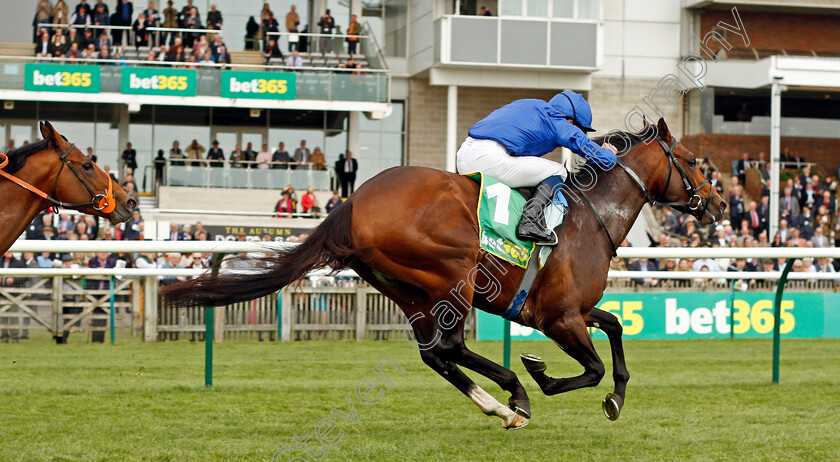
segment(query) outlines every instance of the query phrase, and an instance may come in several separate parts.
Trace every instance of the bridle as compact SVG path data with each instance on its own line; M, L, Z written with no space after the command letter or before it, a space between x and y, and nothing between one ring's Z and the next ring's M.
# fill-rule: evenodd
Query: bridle
M69 154L76 148L75 144L71 144L69 148L63 152L58 152L59 157L62 162L61 168L56 176L52 195L49 195L38 188L3 170L9 161L8 157L5 153L0 153L0 176L3 177L49 202L56 208L60 207L74 209L89 207L106 214L113 212L116 207L116 201L113 195L113 179L109 178L108 187L104 193L96 194L83 177L68 158ZM65 165L72 171L91 196L91 200L86 203L67 203L56 199L58 183L61 174Z
M627 174L638 185L645 195L647 203L654 205L659 204L674 207L684 206L693 211L698 211L702 206L701 217L710 214L708 210L713 192L711 187L705 200L698 194L699 190L708 183L708 179L696 187L693 187L691 181L683 168L677 160L674 151L678 143L676 138L669 146L657 132L655 138L659 143L668 159L669 169L665 191L667 192L674 167L680 176L686 191L689 195L689 199L684 202L675 202L656 199L638 175L618 158L616 158L618 166L622 168ZM577 188L595 214L596 218L607 237L611 246L613 257L617 255L616 250L617 248L608 230L604 221L586 194L581 189Z

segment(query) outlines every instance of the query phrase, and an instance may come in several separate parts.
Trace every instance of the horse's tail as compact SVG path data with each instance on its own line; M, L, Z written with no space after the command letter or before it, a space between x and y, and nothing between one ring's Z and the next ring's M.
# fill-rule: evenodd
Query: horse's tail
M297 280L313 270L329 266L334 270L344 269L348 266L359 250L353 248L351 232L352 218L352 202L349 200L332 211L322 223L316 227L306 240L299 245L258 261L262 269L254 271L213 275L205 274L194 279L163 287L161 290L168 302L183 306L220 306L250 300L273 293Z

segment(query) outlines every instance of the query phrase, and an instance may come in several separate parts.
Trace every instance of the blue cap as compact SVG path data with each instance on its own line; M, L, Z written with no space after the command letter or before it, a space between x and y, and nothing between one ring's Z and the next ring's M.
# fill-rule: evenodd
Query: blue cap
M582 95L573 91L568 90L554 96L549 102L550 105L560 111L565 115L574 120L575 124L585 132L592 132L596 130L591 127L592 121L592 115L591 108L589 104Z

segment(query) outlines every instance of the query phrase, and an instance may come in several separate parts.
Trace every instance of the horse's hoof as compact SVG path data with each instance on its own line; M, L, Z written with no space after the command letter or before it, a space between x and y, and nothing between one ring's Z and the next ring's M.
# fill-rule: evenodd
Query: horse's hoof
M527 400L510 400L509 405L510 409L514 411L517 414L527 419L531 418L530 402Z
M519 356L520 357L526 369L530 373L537 373L544 372L547 368L544 361L538 356L524 353Z
M609 420L614 421L618 419L620 414L621 409L623 405L623 398L616 394L612 393L608 393L604 399L602 403L602 408L605 415Z
M518 414L514 414L513 418L509 421L503 423L503 427L507 430L514 430L522 428L528 425L529 421L528 419Z

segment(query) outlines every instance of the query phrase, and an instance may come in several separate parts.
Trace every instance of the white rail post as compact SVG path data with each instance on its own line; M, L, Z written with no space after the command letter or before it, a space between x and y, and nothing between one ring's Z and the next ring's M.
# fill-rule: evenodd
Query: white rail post
M780 153L781 119L781 94L785 87L780 84L778 80L774 80L771 86L771 122L770 145L770 189L769 206L770 210L768 234L768 241L772 242L779 225L780 177Z
M140 317L142 292L141 285L141 279L136 278L132 279L131 288L131 304L132 310L131 325L132 337L136 337L138 330L142 329L142 321Z
M144 300L145 304L144 309L144 340L147 342L156 342L157 338L158 310L158 281L156 276L144 276Z
M58 338L62 337L63 333L62 331L63 319L62 305L63 293L63 276L53 276L52 301L52 327L53 333L58 343Z
M214 321L214 340L217 344L224 340L225 329L226 311L227 306L217 306L216 309Z
M292 296L287 286L281 290L280 296L281 298L281 341L291 341L292 321Z
M366 288L356 286L356 313L355 332L356 340L359 341L365 340L366 336L366 332L367 292Z

